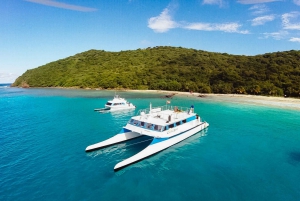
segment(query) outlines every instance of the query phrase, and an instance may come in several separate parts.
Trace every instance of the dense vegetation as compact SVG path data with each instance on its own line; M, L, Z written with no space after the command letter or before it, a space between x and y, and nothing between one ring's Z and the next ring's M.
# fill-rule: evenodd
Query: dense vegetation
M154 89L180 91L191 91L205 93L233 93L278 96L283 96L300 97L300 51L292 51L270 53L253 56L247 56L231 55L224 53L215 53L192 49L188 49L179 47L155 47L153 48L141 49L130 51L112 52L108 52L101 50L91 50L32 69L27 71L14 82L13 86L48 87L66 87L97 88L110 89L114 88L125 89Z

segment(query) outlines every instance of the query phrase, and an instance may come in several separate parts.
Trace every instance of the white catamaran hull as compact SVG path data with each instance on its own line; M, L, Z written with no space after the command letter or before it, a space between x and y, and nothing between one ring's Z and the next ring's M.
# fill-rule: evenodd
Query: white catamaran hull
M143 150L142 151L127 159L117 164L114 168L114 170L117 170L122 168L126 166L141 160L147 157L163 150L175 144L180 142L189 137L204 129L210 125L206 122L200 122L202 123L193 128L185 132L174 137L168 138L166 140L159 142L155 142L155 140L159 140L164 138L154 138L151 144Z
M141 136L141 134L133 132L127 132L125 133L121 133L114 136L104 141L88 146L85 151L87 152L90 151L101 148L111 145L121 142L125 141Z

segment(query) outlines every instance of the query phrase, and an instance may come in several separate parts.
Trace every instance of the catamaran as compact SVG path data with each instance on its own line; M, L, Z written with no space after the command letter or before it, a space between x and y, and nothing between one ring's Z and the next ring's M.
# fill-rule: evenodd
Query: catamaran
M139 110L137 115L132 117L125 126L121 129L120 133L104 141L91 145L86 148L86 152L101 148L132 139L145 135L153 137L152 142L144 149L131 157L124 160L115 165L114 170L118 170L131 164L141 160L165 149L193 135L209 126L207 122L202 120L199 115L194 112L194 106L188 107L183 107L167 105L153 108L150 103L150 108Z
M94 109L94 111L103 112L108 111L125 110L130 109L134 109L137 107L123 98L122 98L118 95L116 93L113 99L114 100L110 100L105 104L105 108L102 108Z

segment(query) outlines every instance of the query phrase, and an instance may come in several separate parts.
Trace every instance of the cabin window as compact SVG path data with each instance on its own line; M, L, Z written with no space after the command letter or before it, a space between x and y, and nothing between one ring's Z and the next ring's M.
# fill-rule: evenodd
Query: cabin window
M160 131L162 130L162 126L161 125L157 125L157 130Z
M131 119L130 122L130 124L133 124L134 120L135 119Z
M108 102L107 101L106 105L112 105L112 103Z
M151 129L152 128L152 124L150 123L148 123L147 126L148 129Z
M165 131L167 127L162 126L161 131Z
M138 125L139 121L135 120L134 120L133 124L136 125Z
M174 126L174 124L170 124L169 127L169 128L173 128Z
M159 131L161 131L162 127L161 125L154 125L154 130Z
M181 123L180 122L176 122L176 126L179 126Z
M144 127L145 123L146 122L141 122L140 125L142 127Z
M183 122L181 123L186 123L186 119L185 119L181 121Z

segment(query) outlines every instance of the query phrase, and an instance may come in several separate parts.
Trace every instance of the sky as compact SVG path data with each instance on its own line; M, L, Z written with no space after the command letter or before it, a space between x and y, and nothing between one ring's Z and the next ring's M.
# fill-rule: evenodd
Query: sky
M111 51L133 50L159 46L169 46L189 48L200 50L238 55L255 55L274 52L300 49L300 0L182 0L53 0L1 0L0 5L0 83L12 83L18 77L30 69L92 49Z

